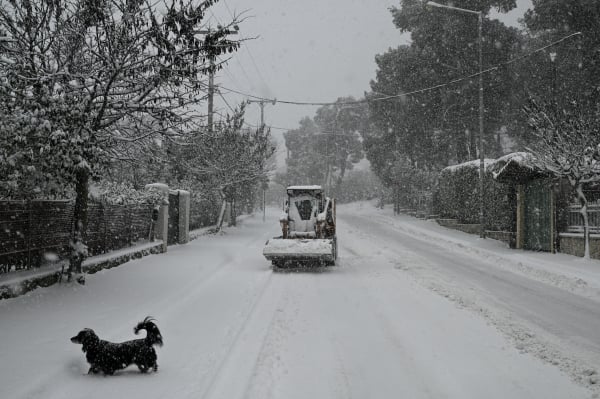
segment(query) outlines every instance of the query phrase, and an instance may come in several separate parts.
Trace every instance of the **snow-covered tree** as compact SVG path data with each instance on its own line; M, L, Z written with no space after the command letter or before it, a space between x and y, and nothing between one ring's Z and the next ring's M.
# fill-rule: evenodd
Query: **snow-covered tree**
M74 253L70 271L80 271L84 253L89 179L99 176L107 162L122 155L124 149L154 135L168 139L177 137L199 122L192 106L205 98L204 77L209 71L220 67L217 56L237 50L239 43L227 39L231 30L237 30L236 22L207 31L202 29L205 13L217 0L197 0L146 2L139 0L31 0L19 1L11 0L0 3L0 31L5 32L0 60L0 171L7 177L1 189L4 197L32 196L36 191L73 189L76 197L74 224Z
M590 258L589 239L589 231L587 207L587 201L584 191L584 187L592 183L600 182L600 116L598 112L584 112L585 108L577 103L572 103L571 107L556 112L554 106L546 106L534 102L525 109L534 135L539 141L528 150L533 153L539 167L549 172L558 178L566 179L574 190L581 205L581 214L584 222L585 258Z
M241 104L232 115L227 115L226 119L216 124L213 132L201 133L191 135L188 141L182 143L181 160L185 166L185 172L181 175L184 181L192 182L197 188L200 184L203 189L216 190L220 193L224 202L233 203L254 198L254 193L268 183L268 174L273 165L269 161L275 150L269 129L264 128L252 129L244 126L245 105ZM235 207L232 207L232 220L235 221Z
M287 181L291 184L322 184L330 195L337 195L347 171L351 170L363 157L361 137L368 125L367 109L366 105L356 103L353 97L338 98L336 103L320 107L313 118L305 117L299 123L299 128L286 132L284 136L289 155L287 162Z

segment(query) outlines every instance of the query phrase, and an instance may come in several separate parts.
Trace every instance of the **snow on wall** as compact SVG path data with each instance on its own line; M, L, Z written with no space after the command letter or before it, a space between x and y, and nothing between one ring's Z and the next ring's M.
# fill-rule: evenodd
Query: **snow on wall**
M319 185L308 185L306 186L289 186L288 185L287 190L320 190L323 188Z
M479 168L480 164L480 160L474 160L466 162L460 164L454 165L449 166L443 169L442 172L448 172L453 173L461 169L466 168ZM492 159L484 159L484 168L486 169L490 166L496 162L496 160Z
M513 152L515 153L510 153L499 158L495 162L496 164L507 163L515 163L523 167L534 168L534 158L532 154L527 152Z

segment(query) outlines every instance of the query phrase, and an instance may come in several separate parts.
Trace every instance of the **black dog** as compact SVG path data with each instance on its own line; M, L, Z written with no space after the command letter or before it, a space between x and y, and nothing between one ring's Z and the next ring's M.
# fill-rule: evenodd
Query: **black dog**
M162 337L158 328L151 317L146 317L143 321L137 324L134 328L134 333L138 334L139 330L145 329L147 333L146 338L128 341L120 343L116 343L100 340L93 330L88 328L81 331L75 336L71 338L71 342L78 344L82 344L82 350L86 355L86 359L91 366L87 374L101 372L107 375L112 375L117 370L123 369L132 364L136 364L140 371L144 373L151 369L157 372L157 356L153 345L163 346Z

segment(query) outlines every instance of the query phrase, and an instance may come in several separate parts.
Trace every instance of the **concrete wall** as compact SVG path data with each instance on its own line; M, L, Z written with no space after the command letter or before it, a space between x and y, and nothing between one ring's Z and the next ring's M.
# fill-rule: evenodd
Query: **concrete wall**
M453 228L457 230L462 231L469 234L479 234L481 230L480 226L482 225L478 224L456 224Z
M514 245L514 239L515 233L504 231L486 231L486 237L492 239L498 240L504 242L509 245Z
M157 221L155 224L155 238L159 239L163 241L163 252L167 252L168 227L168 223L169 211L168 213L169 205L161 205L159 209L159 216Z
M457 219L436 219L436 222L440 225L452 229L461 231L470 234L480 234L480 224L461 224L457 223ZM514 233L503 231L486 231L486 237L497 240L502 241L510 245L513 240Z
M456 219L436 219L436 221L439 225L450 228L454 228L458 223L458 220Z
M573 233L560 233L559 237L560 243L560 252L563 253L583 257L584 253L584 241L583 234ZM600 235L596 234L590 234L590 257L594 259L600 259Z
M178 223L179 233L179 244L184 244L190 242L189 232L190 210L190 192L183 190L179 190L179 213L178 211L179 219Z

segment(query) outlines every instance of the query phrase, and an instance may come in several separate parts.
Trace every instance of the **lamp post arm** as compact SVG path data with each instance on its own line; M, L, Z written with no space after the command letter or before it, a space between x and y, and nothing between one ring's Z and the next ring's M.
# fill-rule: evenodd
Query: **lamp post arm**
M481 12L462 8L446 5L437 3L432 1L428 1L425 5L429 6L449 9L461 12L464 12L472 14L482 14Z

